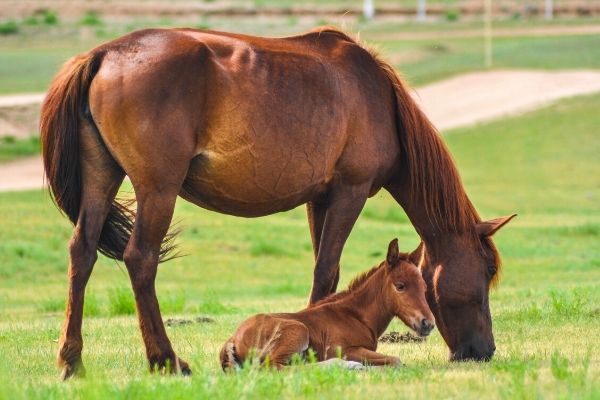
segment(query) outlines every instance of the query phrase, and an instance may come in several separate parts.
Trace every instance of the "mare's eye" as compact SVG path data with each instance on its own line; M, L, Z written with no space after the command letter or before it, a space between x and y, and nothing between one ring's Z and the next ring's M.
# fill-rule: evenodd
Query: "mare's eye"
M488 272L489 276L493 277L497 272L497 267L495 265L492 265L488 266Z
M396 289L399 291L403 291L405 288L405 284L402 282L395 284Z

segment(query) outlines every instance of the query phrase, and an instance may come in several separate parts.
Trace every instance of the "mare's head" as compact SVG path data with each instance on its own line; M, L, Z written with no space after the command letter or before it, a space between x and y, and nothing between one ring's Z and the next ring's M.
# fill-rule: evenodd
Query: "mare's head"
M399 253L397 238L390 242L385 262L383 268L385 268L385 282L382 290L386 305L389 311L399 318L408 326L421 336L427 336L434 328L434 317L430 309L426 299L426 285L417 266L410 260L408 254Z
M451 361L464 361L468 360L487 361L492 357L495 351L495 346L489 302L489 289L497 281L500 261L497 251L490 237L512 219L515 215L476 223L473 235L457 235L449 234L427 240L427 247L423 243L410 256L414 259L422 258L418 264L427 285L427 300L435 317L437 327L449 348Z

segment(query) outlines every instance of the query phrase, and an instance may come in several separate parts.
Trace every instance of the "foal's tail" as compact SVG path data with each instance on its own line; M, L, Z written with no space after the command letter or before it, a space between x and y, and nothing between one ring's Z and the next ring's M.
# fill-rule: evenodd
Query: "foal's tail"
M221 366L224 372L232 371L243 366L236 352L235 346L233 340L230 338L223 346L220 352L220 358Z
M83 187L80 154L79 135L82 124L90 123L99 134L94 122L89 114L88 91L91 83L101 64L104 53L99 51L92 51L75 57L66 63L54 79L47 93L41 110L40 131L43 159L46 177L53 200L59 209L66 214L74 225L78 222ZM129 203L122 204L114 200L104 225L98 243L98 250L108 257L118 260L123 260L123 254L132 232L135 212L128 207ZM161 259L172 248L168 245L161 249ZM171 238L167 236L167 242Z

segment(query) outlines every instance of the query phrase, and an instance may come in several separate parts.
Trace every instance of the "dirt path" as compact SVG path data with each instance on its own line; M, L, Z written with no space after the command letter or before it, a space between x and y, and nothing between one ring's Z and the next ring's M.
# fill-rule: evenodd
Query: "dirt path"
M487 72L471 73L462 75L416 89L417 97L426 113L438 128L443 131L490 120L509 115L524 113L543 106L562 98L592 93L600 91L600 71L589 70L549 71L515 70L497 70Z
M443 131L533 110L565 97L600 92L600 71L579 70L575 71L557 71L553 72L521 70L499 70L487 72L470 73L415 89L415 96L436 126ZM32 157L0 165L0 191L11 191L41 188L43 180L43 169L40 157ZM11 96L0 97L0 105L12 104L9 101L23 105L34 105L38 107L44 94Z
M35 156L17 160L12 162L0 164L0 191L16 191L43 188L43 164L40 156Z

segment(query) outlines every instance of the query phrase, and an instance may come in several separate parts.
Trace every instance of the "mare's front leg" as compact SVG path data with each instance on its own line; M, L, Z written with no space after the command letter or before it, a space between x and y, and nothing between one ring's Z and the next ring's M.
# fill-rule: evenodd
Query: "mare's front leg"
M362 347L357 347L355 348L351 348L346 350L345 355L347 360L359 362L366 365L377 366L401 366L403 365L400 359L396 357L382 354L376 352Z
M360 185L347 185L342 182L337 182L331 190L329 196L321 233L318 253L316 259L313 282L309 304L313 304L330 294L336 282L336 273L339 274L338 267L342 251L346 241L367 199L372 182L367 182Z
M324 223L327 210L327 203L312 201L306 204L308 221L311 235L314 257L316 262L318 257ZM340 274L340 267L339 264L335 267L335 274L331 289L330 290L330 294L336 292Z

